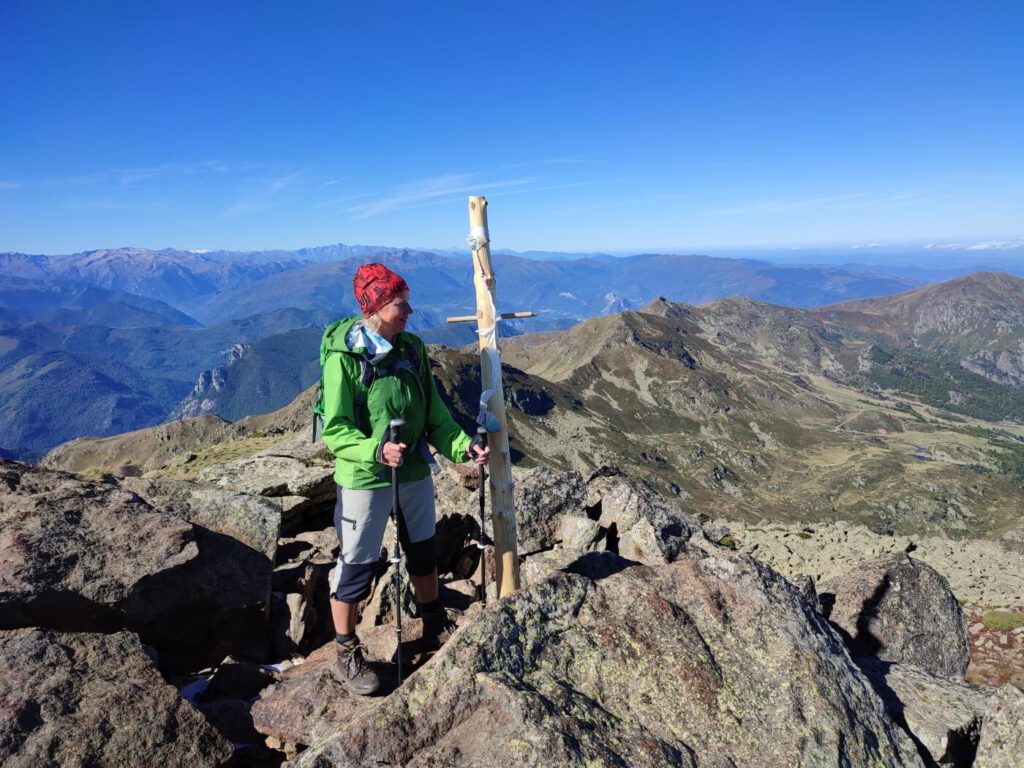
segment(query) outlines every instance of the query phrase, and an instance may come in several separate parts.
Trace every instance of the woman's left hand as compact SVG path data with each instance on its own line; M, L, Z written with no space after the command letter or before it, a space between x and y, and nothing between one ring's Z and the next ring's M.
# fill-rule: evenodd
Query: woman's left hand
M489 458L489 446L482 446L475 444L471 444L466 450L467 455L478 465L487 465Z

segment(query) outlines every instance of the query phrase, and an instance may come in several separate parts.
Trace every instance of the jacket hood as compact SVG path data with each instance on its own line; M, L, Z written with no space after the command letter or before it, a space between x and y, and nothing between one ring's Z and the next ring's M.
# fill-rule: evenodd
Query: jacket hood
M340 352L361 354L365 351L361 348L350 349L346 342L346 335L353 325L363 319L361 316L357 315L336 321L327 326L322 337L320 352L320 362L322 367L329 352Z

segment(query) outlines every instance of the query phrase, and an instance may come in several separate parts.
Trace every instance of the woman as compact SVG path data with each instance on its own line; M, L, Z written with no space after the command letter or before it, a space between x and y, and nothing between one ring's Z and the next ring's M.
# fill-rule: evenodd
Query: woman
M339 561L332 586L331 605L342 677L350 691L363 695L373 694L380 686L376 673L367 666L355 632L358 603L369 594L391 508L391 468L397 468L401 515L399 536L423 621L424 643L438 648L453 627L439 599L437 570L434 560L434 491L426 443L455 462L472 458L479 464L487 463L488 449L475 442L458 427L437 392L423 341L404 330L412 310L407 283L383 264L361 264L352 283L362 314L333 323L326 329L322 340L324 441L336 457L337 500L334 519L340 547ZM404 420L396 443L389 440L389 423L398 417Z

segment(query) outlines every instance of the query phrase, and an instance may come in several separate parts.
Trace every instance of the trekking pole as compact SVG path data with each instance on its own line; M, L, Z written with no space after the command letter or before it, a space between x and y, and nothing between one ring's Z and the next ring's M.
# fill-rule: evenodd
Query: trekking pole
M392 507L391 514L395 537L392 555L390 561L393 567L394 573L395 604L397 646L396 654L397 658L397 670L398 684L401 685L403 677L402 672L402 663L401 592L400 558L399 539L399 517L400 513L399 498L398 467L392 467ZM398 443L398 429L405 424L405 419L397 418L391 420L389 425L390 433L390 442Z
M487 580L486 575L486 546L485 523L485 473L483 464L478 464L478 474L479 486L478 490L479 506L479 518L480 532L478 544L480 559L480 573L479 596L482 607L486 607ZM481 447L486 446L487 432L486 427L481 425L477 429L477 434L481 441Z

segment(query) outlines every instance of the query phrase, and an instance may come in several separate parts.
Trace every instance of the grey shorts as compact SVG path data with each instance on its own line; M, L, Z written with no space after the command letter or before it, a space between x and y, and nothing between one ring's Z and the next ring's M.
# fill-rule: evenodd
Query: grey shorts
M391 487L369 490L355 490L338 486L334 520L340 546L339 563L348 564L360 564L375 563L379 560L384 534L390 515L392 503L392 491ZM399 485L399 498L400 508L410 543L425 541L435 534L435 498L432 476L420 480Z

